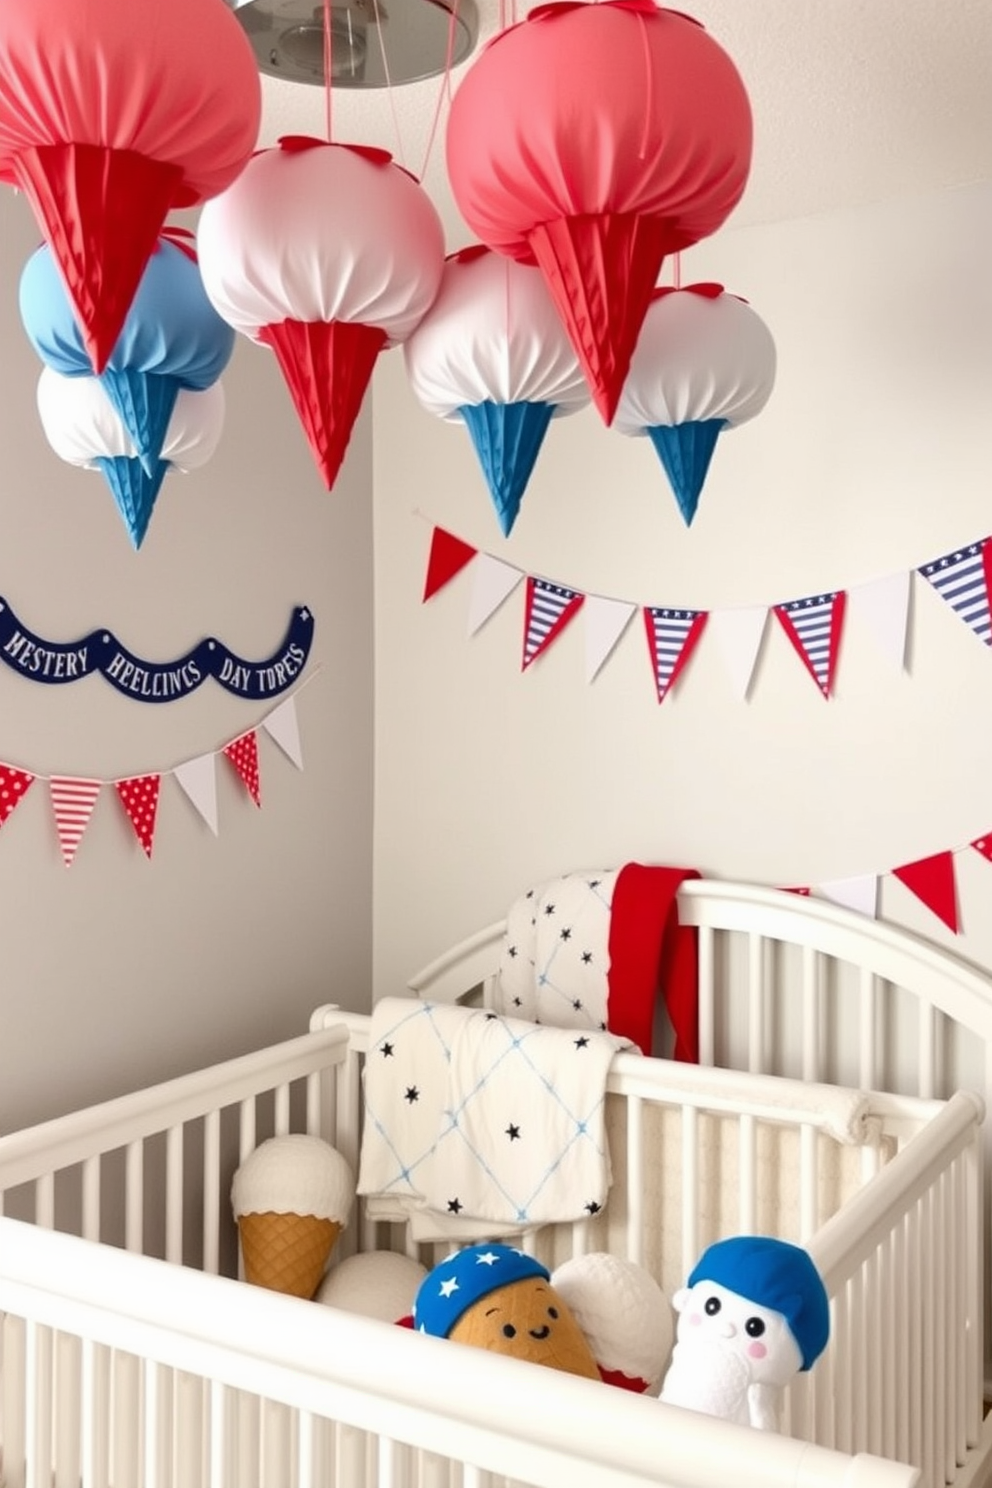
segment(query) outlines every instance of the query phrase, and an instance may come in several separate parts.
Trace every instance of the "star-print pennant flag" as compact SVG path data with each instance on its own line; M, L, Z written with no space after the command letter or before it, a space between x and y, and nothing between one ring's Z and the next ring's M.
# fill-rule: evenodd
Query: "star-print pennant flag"
M534 576L527 576L527 587L522 670L524 670L557 639L582 606L585 596L579 592Z
M455 577L476 555L477 549L439 526L433 529L423 596L424 603Z
M175 778L186 795L214 835L218 836L218 819L215 760L212 753L185 762L174 769Z
M260 808L260 785L257 736L254 730L250 731L227 744L223 749L223 753L233 766L255 804Z
M831 593L807 597L775 605L774 611L795 649L826 698L831 693L845 610L846 593L842 590Z
M147 857L151 859L161 778L157 773L115 781L118 796L129 819L139 842Z
M4 824L35 779L33 774L6 764L0 764L0 826Z
M709 612L661 607L644 607L643 613L655 680L658 702L662 702L684 667L698 641L708 617Z
M981 542L972 544L924 564L917 570L985 644L992 644L992 622L990 618L989 586L992 538L986 538Z
M50 791L61 850L66 867L71 866L83 834L89 821L103 782L99 780L54 776L50 780Z
M934 855L893 869L893 874L957 935L959 929L957 912L955 880L952 851L946 850Z

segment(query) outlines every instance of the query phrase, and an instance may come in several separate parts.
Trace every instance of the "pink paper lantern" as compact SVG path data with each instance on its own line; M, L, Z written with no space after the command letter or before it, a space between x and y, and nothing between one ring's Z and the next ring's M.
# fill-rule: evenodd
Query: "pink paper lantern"
M201 202L227 186L243 168L257 140L261 111L260 79L250 42L223 0L6 0L0 7L0 179L23 190L59 264L96 372L103 370L169 209Z
M436 209L415 179L380 149L291 137L255 155L235 184L204 206L198 230L199 262L204 288L219 314L237 331L274 350L327 490L333 486L380 349L402 343L418 324L436 297L444 266L444 234Z
M657 7L652 0L604 0L595 4L564 1L535 8L526 20L497 34L467 71L452 101L446 137L448 174L458 207L479 239L503 254L541 266L605 422L611 422L642 321L664 257L716 232L743 194L751 162L752 126L748 96L733 62L698 23L681 13Z

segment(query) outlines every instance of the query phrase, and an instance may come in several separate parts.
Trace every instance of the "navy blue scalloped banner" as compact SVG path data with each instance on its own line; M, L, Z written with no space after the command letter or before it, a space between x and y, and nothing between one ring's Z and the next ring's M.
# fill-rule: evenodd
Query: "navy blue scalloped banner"
M214 637L208 637L183 656L167 663L149 662L126 649L109 630L98 629L73 642L50 642L24 627L5 600L0 597L0 661L31 681L59 685L98 673L125 696L146 703L165 703L187 696L211 678L233 695L256 701L274 697L296 683L307 662L314 634L314 618L306 606L295 608L282 643L271 655L261 660L248 660L238 655Z

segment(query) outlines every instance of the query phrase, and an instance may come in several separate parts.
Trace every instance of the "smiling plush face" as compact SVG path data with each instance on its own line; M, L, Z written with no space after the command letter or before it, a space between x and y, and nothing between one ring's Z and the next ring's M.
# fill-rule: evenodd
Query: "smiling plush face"
M532 1276L515 1281L489 1292L464 1312L448 1335L450 1339L588 1378L599 1379L600 1374L587 1342L572 1314L548 1282L540 1277Z
M677 1294L674 1301L679 1317L677 1342L693 1352L697 1349L717 1350L722 1356L737 1355L746 1366L748 1378L755 1383L783 1385L802 1367L802 1356L788 1323L782 1313L760 1305L712 1281L703 1280Z

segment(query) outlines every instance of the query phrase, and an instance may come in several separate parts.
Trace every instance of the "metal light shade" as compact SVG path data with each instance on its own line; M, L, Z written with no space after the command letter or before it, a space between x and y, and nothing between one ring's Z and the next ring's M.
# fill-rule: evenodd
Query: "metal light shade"
M338 87L374 88L408 83L442 73L449 62L452 67L467 59L477 40L478 18L473 0L458 0L457 8L446 0L336 0L331 9L331 81ZM253 48L261 73L294 82L324 85L324 6L317 0L225 0L236 13Z

